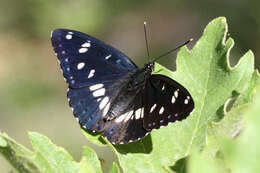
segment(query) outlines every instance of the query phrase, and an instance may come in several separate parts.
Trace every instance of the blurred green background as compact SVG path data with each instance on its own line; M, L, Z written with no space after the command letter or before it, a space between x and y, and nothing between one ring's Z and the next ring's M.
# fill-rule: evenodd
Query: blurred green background
M83 145L88 145L95 148L99 156L109 162L115 158L107 148L98 148L87 142L73 116L66 99L66 92L67 86L64 81L57 61L51 46L50 39L51 30L58 28L67 28L85 32L106 42L121 50L140 66L147 62L143 28L143 20L148 22L148 37L152 56L157 56L193 37L194 41L189 47L193 45L201 35L206 24L215 17L222 16L227 17L229 28L229 35L234 38L236 44L231 56L231 64L235 64L240 56L244 54L248 49L252 49L256 56L256 67L260 67L259 51L260 41L260 1L254 0L210 0L206 1L170 0L159 1L155 0L134 0L128 1L110 0L18 0L2 1L0 8L0 95L0 130L6 132L12 137L26 146L30 147L27 136L27 131L36 131L48 136L56 144L64 147L79 161ZM158 62L169 68L175 70L175 53ZM11 168L9 164L0 156L0 172L8 172Z

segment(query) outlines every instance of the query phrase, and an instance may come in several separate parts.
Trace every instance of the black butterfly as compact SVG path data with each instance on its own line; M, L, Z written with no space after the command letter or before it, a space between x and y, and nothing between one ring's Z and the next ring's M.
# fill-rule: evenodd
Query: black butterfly
M136 141L143 138L153 130L167 125L168 123L183 120L189 115L194 108L194 103L192 97L186 89L178 83L166 76L152 73L154 69L154 62L150 62L140 69L125 55L116 49L86 34L76 31L64 29L58 29L52 32L51 38L52 44L59 60L63 74L69 86L67 96L75 117L78 119L80 125L88 131L97 132L104 132L103 134L112 144L124 144Z

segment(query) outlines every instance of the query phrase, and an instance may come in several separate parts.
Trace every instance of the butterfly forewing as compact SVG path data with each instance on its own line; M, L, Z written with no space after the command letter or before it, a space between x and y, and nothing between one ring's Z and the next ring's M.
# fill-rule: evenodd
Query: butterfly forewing
M165 76L161 75L151 75L150 80L146 82L145 97L145 111L144 124L144 128L148 130L157 129L162 126L166 126L168 123L182 120L186 118L190 114L194 107L194 103L192 98L188 91L185 88L175 81Z
M129 72L137 69L137 66L127 57L122 53L114 48L86 34L77 31L62 29L58 29L52 32L52 44L59 60L62 71L65 78L69 85L68 96L69 103L73 110L75 117L78 118L80 125L88 130L99 131L104 128L103 118L109 109L112 98L117 95L117 93L120 87L112 87L127 76Z
M53 31L51 40L54 50L57 54L63 73L63 74L69 85L71 87L75 88L87 86L105 81L114 80L118 79L125 75L129 72L137 68L137 67L129 58L119 51L104 43L92 37L77 31L62 29L58 29Z

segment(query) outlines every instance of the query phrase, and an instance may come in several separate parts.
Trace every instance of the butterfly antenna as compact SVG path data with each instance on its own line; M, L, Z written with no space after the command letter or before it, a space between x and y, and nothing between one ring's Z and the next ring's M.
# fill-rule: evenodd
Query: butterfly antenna
M150 56L148 42L147 37L147 33L146 24L147 24L145 20L144 22L144 31L145 37L146 47L148 59L148 63L150 60Z
M154 62L163 57L179 49L184 46L193 41L193 38L192 38L188 40L182 44L173 49L172 49L165 53L159 56L152 61Z

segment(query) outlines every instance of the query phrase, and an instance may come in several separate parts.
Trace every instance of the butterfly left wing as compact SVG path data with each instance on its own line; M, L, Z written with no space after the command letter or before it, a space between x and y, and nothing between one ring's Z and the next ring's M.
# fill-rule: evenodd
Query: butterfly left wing
M145 105L144 110L145 114L144 119L144 128L147 130L157 129L163 126L169 125L168 123L182 120L186 118L190 114L194 108L194 102L191 96L187 90L181 85L175 81L163 75L155 74L157 75L151 75L150 79L146 83Z

